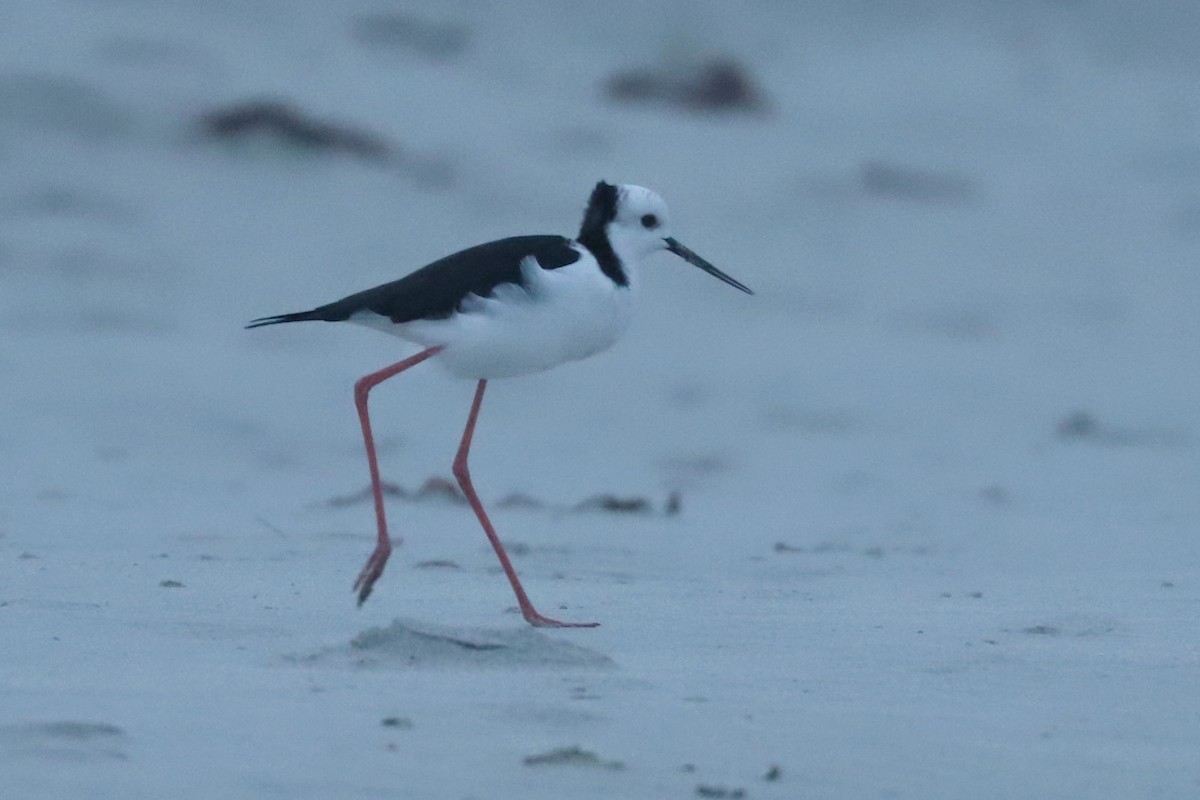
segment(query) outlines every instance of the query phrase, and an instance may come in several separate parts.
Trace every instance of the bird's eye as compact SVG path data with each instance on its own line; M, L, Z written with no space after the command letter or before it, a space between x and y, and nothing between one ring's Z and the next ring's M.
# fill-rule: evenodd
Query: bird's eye
M658 227L659 223L658 217L654 214L646 214L641 217L641 223L645 229L653 229Z

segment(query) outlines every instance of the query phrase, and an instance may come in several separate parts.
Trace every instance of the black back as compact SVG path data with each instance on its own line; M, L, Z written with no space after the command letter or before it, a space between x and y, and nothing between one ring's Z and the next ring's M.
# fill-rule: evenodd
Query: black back
M420 319L436 319L450 316L469 293L486 297L501 283L523 284L520 264L525 257L534 256L543 269L555 269L577 262L580 254L564 236L534 235L507 238L475 246L442 258L398 280L357 293L313 310L261 318L251 321L248 328L280 323L311 320L344 321L357 311L370 311L388 318L398 324ZM616 218L619 201L619 188L600 180L595 186L589 199L577 241L594 255L603 273L618 286L628 286L628 278L607 234L607 225Z
M398 324L415 320L444 318L453 313L468 294L487 296L501 283L522 284L521 261L528 256L534 256L543 269L556 269L576 262L581 256L565 237L553 235L534 235L507 238L475 246L444 257L398 280L363 291L309 311L262 318L249 323L250 328L286 322L317 320L328 321L344 321L357 311L370 311L386 317Z

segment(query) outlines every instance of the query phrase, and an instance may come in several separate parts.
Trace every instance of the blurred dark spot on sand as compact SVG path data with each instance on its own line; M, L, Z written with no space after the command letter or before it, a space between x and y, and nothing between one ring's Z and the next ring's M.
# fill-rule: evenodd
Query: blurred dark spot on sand
M730 57L714 57L691 62L666 66L638 68L619 72L609 79L604 90L608 97L622 103L656 104L692 112L708 113L765 112L769 105L762 90L742 63Z
M268 99L255 99L227 105L202 114L199 121L202 132L210 138L217 140L243 140L253 137L265 138L285 146L303 150L342 153L367 160L378 161L388 160L396 154L396 148L376 133L342 123L321 119L287 102Z
M939 204L960 204L974 199L978 193L975 183L965 176L955 172L914 167L876 159L871 159L862 164L860 175L862 189L870 196Z
M595 753L577 746L568 746L524 757L523 763L528 766L558 766L597 767L607 769L620 770L625 768L624 762L614 760L603 760Z
M414 53L431 60L447 60L460 55L467 50L471 36L470 28L464 23L429 19L401 11L390 11L368 14L356 18L352 24L351 31L352 38L361 45L375 51Z

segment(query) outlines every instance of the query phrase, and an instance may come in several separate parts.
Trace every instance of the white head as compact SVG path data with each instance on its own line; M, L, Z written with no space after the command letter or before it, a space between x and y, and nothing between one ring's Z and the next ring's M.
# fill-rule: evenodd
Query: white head
M665 248L665 237L670 237L668 208L662 198L656 193L644 187L626 184L618 186L615 217L606 224L607 235L618 253L640 258Z
M577 240L594 254L607 274L620 284L625 283L624 268L634 268L646 256L665 249L736 288L751 294L751 290L717 269L670 236L668 208L658 193L640 186L627 184L616 186L600 181L593 190ZM616 263L605 263L610 259Z

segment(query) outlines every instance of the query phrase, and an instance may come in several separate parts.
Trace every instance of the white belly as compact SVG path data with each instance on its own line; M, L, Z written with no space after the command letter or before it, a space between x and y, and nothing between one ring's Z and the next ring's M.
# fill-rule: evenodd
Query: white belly
M468 296L454 315L442 320L418 320L398 325L370 313L355 317L351 320L389 332L427 347L440 346L446 348L435 360L458 376L475 379L509 377L541 371L569 361L586 358L612 346L628 328L633 312L633 286L619 287L604 275L586 252L577 263L545 271L530 257L521 266L527 289L509 283L498 286L491 297Z

